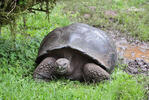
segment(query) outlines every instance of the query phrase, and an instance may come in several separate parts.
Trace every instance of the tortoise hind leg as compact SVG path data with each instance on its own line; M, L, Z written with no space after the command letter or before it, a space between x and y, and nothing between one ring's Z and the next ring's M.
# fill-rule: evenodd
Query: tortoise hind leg
M89 63L85 64L85 65L83 69L84 77L85 82L86 81L93 82L99 82L106 79L109 79L110 76L109 73L108 73L103 69L99 66L93 63Z
M33 74L33 78L36 80L43 80L48 81L52 79L54 77L52 75L55 70L55 60L56 62L55 58L51 57L48 57L46 58L38 65Z

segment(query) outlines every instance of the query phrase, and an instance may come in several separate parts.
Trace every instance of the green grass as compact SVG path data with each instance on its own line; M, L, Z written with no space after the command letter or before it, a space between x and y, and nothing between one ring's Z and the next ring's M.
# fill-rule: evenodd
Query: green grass
M66 5L64 9L64 12L71 11L72 13L76 13L77 15L76 19L73 19L73 20L85 23L92 25L94 25L97 27L99 27L105 30L117 30L121 33L123 33L127 35L129 34L130 35L144 41L149 41L149 12L148 14L149 8L149 4L148 0L77 0L77 3L76 0L60 0L60 1L65 3ZM107 15L104 13L107 11L111 11L115 12L116 15L115 16ZM86 13L90 15L90 17L84 17ZM134 11L137 10L139 11ZM72 6L69 6L70 5Z
M50 15L49 21L45 19L46 15L43 13L37 13L36 15L30 14L26 15L27 21L27 29L23 32L23 25L21 16L17 23L17 33L15 47L11 37L10 39L11 35L8 26L2 28L2 35L0 38L0 100L147 100L147 94L146 96L147 91L144 87L147 82L143 80L145 76L138 76L134 77L122 71L121 67L115 69L115 70L111 76L111 79L100 83L95 84L91 84L81 83L77 81L71 81L63 79L55 80L48 82L42 82L38 83L33 80L32 75L35 68L35 63L34 63L40 43L44 36L57 27L66 26L73 22L69 21L70 16L72 18L76 17L76 14L71 14L71 12L64 13L62 12L63 4L58 4Z
M33 80L30 72L28 76L23 76L25 73L21 67L19 68L14 67L16 68L11 67L13 68L9 68L9 71L5 69L1 70L0 73L2 73L0 79L0 83L1 87L0 90L0 98L3 100L48 100L46 99L55 100L98 100L141 100L145 99L145 90L144 90L142 85L136 82L136 80L131 76L119 70L115 71L112 76L113 79L109 81L105 81L104 83L92 84L89 85L75 81L63 80L52 81L47 83L46 82L42 82L38 83ZM34 66L29 66L32 67ZM28 69L23 69L26 70Z

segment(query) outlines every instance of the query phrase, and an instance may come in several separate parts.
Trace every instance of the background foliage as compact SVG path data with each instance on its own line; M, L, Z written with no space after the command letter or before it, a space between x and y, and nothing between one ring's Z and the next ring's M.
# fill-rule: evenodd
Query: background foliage
M56 1L57 0L1 0L0 3L0 27L4 25L10 24L14 24L12 25L14 26L15 21L19 15L25 13L34 12L36 10L41 11L45 11L43 12L49 13L49 12L53 7ZM36 7L35 9L34 6L38 4L39 5L41 6L37 6ZM28 11L28 12L25 11L29 10Z

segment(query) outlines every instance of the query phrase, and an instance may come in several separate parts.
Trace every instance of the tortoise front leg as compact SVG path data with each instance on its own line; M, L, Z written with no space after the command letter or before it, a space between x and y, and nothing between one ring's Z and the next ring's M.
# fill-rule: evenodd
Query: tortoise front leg
M55 63L56 59L52 57L48 57L46 58L38 65L33 74L33 78L36 80L43 80L48 81L52 79L54 77L52 75L55 70Z
M109 79L110 76L109 73L108 73L103 69L99 66L93 63L87 63L89 64L85 64L84 69L83 67L84 79L85 81L94 82L99 82L106 79Z

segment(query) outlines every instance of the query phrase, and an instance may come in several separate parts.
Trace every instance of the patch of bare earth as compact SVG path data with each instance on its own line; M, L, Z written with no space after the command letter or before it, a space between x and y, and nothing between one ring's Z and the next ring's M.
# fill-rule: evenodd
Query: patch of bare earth
M145 42L142 42L131 37L122 35L120 32L116 31L108 31L108 32L113 39L114 39L116 46L118 55L118 59L119 63L125 64L128 65L124 70L125 71L129 74L143 74L149 76L149 43Z

